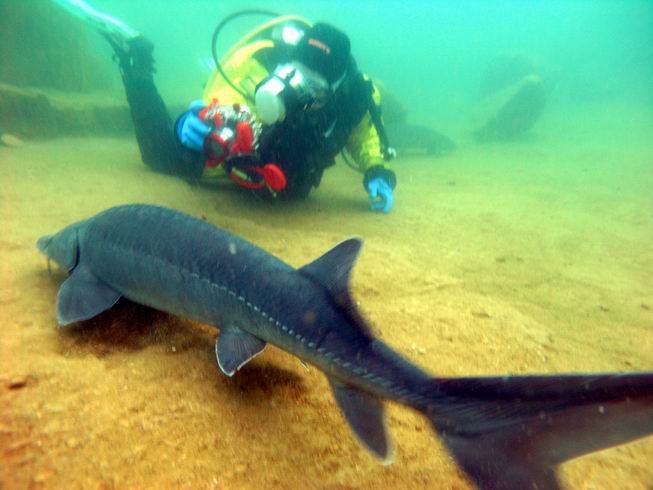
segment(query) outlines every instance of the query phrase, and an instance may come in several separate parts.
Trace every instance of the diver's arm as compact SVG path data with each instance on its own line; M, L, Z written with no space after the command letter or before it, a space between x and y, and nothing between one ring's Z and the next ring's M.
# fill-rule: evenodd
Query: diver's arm
M388 147L386 137L386 154L388 158L384 158L383 149L383 139L379 131L384 132L378 108L380 101L380 92L372 85L372 92L369 96L369 108L353 131L345 147L357 166L359 171L364 174L363 185L370 198L370 209L376 211L389 212L393 206L394 200L393 191L396 185L396 177L394 173L389 167L388 161L394 151Z
M396 176L382 157L380 139L370 119L369 113L363 119L354 130L346 146L349 153L364 176L363 185L370 198L370 210L375 211L381 211L387 214L392 209L394 201L393 191L396 185Z
M359 171L364 175L364 186L367 191L368 183L375 178L379 177L383 177L393 189L396 185L396 177L390 166L383 156L381 141L371 116L368 111L352 132L345 146L347 152L351 157ZM375 104L380 105L380 93L374 86L373 99Z

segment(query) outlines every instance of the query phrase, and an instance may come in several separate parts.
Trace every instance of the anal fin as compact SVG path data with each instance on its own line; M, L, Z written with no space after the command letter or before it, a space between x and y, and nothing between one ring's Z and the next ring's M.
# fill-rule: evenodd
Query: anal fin
M364 446L375 456L382 460L385 465L391 464L393 460L393 449L385 425L383 404L379 399L353 386L342 383L334 379L329 378L337 403L354 433Z

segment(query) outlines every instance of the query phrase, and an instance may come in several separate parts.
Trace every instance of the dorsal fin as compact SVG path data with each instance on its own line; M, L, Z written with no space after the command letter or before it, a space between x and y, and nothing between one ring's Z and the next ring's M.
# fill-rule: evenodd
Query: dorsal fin
M329 291L336 303L349 318L349 322L370 339L374 337L368 324L359 312L351 298L349 291L349 281L352 269L362 246L362 240L356 236L340 243L312 262L300 268L298 272L308 277Z
M309 277L323 286L340 302L341 298L349 296L348 289L350 274L362 245L362 240L357 237L352 237L338 244L312 262L298 269L298 272Z

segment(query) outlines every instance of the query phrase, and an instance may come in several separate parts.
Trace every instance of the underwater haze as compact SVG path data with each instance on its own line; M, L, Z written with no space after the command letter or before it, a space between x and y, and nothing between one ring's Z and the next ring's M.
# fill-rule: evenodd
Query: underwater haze
M68 275L38 253L37 239L114 206L141 203L171 207L246 239L295 268L308 264L345 239L357 235L364 243L351 275L351 297L378 337L415 365L436 377L451 377L653 372L653 0L526 0L468 1L362 0L263 1L209 0L88 0L95 8L125 22L154 43L155 82L174 119L202 94L212 71L211 40L215 27L229 15L245 9L266 9L334 24L348 34L358 67L383 88L383 118L399 156L388 164L398 178L390 213L372 212L362 176L339 156L305 200L257 199L227 178L197 181L154 170L142 161L118 64L105 38L47 0L0 0L0 489L153 488L284 490L475 489L424 417L401 405L386 403L387 428L395 447L394 463L385 467L362 447L349 428L323 372L272 344L232 377L224 376L216 362L215 341L221 328L168 314L122 299L95 318L58 328L57 294ZM653 490L653 436L564 462L558 473L563 488L577 490ZM236 19L221 30L217 48L220 55L270 17L255 15Z
M211 58L211 36L214 28L225 16L243 9L268 9L283 14L297 14L312 20L332 23L348 33L359 67L372 78L382 81L409 106L411 117L419 123L463 118L478 91L484 69L493 58L502 53L524 54L535 58L554 88L554 99L567 103L606 100L653 104L653 2L646 0L604 0L588 1L566 0L434 1L362 0L354 2L320 0L308 2L279 1L275 2L199 1L167 2L154 8L151 1L104 0L95 2L98 9L111 12L150 38L155 43L160 86L165 96L176 102L192 100L199 93L208 73L201 60ZM261 15L233 21L219 38L218 53L223 52L244 33L268 18Z

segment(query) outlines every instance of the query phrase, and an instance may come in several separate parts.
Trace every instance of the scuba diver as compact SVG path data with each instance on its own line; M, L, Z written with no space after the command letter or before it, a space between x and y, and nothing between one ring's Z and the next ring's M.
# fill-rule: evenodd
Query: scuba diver
M342 151L346 162L363 175L363 185L371 200L370 209L388 213L392 207L396 176L387 164L394 156L380 118L380 95L370 80L359 71L350 51L350 40L345 33L326 23L313 24L296 16L279 17L272 12L257 10L241 11L226 18L214 31L212 49L217 70L208 81L202 99L193 102L174 123L154 83L153 45L144 37L120 21L95 10L82 0L54 0L61 6L98 30L111 44L119 65L143 162L154 170L196 180L226 174L239 186L260 195L287 198L305 198L314 187L318 187L324 170L334 164L336 156ZM220 29L233 18L247 14L268 15L276 17L249 34L229 50L220 63L216 54L216 41Z

